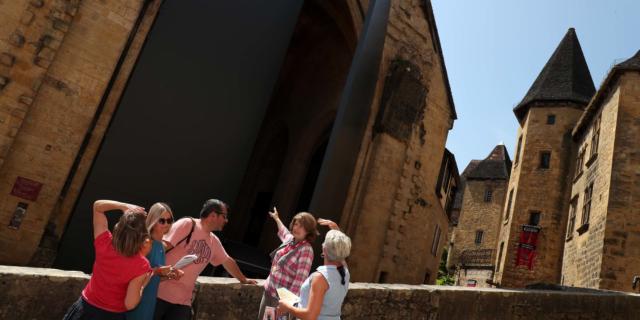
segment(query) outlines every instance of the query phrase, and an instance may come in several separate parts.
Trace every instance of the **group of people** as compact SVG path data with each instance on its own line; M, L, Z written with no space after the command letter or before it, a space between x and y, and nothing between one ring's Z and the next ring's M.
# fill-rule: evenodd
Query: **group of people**
M258 284L255 280L246 278L233 258L227 254L220 241L213 231L221 231L228 221L228 206L220 200L210 199L205 202L200 212L200 218L185 218L175 221L171 208L166 203L155 203L147 213L143 207L111 200L97 200L93 206L93 227L95 258L92 274L80 297L67 311L64 320L89 319L154 319L158 320L191 319L193 313L191 306L196 279L209 263L215 266L222 265L229 274L244 284ZM351 241L332 220L316 219L310 213L302 212L294 216L288 229L280 219L278 212L275 207L269 214L276 223L278 236L283 243L271 253L272 263L269 275L264 284L264 291L259 309L259 320L270 318L269 311L277 318L320 319L340 319L342 304L348 290L349 273L345 260L351 251ZM322 245L323 265L310 275L314 255L312 244L319 234L317 224L330 228ZM116 210L123 212L112 233L109 229L105 213ZM282 287L299 296L298 302L278 298L278 291ZM186 264L176 265L185 255L193 258Z

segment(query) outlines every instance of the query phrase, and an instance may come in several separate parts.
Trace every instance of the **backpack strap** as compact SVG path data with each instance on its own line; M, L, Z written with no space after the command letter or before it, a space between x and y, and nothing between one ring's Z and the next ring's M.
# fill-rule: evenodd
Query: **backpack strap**
M301 244L297 245L293 248L287 253L281 257L277 263L278 263L280 268L284 268L284 266L286 263L290 258L291 257L295 255L293 254L303 246L306 244L304 243L299 243Z
M167 253L172 250L180 244L186 240L186 244L189 244L190 240L196 224L194 219L190 217L189 218L192 223L190 231L187 236L176 243L176 245L166 251Z
M289 240L291 241L284 242L280 244L280 246L273 250L269 255L272 261L274 259L276 252L285 247L294 240Z

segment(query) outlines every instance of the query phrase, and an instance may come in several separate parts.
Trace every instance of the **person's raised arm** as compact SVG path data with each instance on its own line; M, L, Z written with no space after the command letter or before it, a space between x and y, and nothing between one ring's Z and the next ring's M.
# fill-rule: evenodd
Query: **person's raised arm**
M338 225L334 222L331 220L320 218L317 221L319 225L325 226L331 229L332 230L336 230L340 231L340 229Z
M242 272L234 259L230 257L228 257L222 264L225 270L235 278L243 284L257 284L257 281L252 279L248 279Z
M329 285L325 278L319 273L315 273L312 278L308 304L306 308L302 308L294 307L291 303L280 300L277 311L279 316L286 313L289 313L295 317L304 320L316 320L320 313L324 298L325 295L329 288Z
M331 229L332 230L336 230L340 231L340 229L338 225L334 222L331 220L319 218L318 221L317 219L318 224L325 226ZM342 266L348 269L348 266L346 260L342 260Z
M144 208L134 205L126 203L116 201L108 200L96 200L93 205L93 222L94 238L97 238L97 236L108 230L108 222L106 217L105 212L113 210L120 210L124 212L128 211L139 212L144 212Z
M279 214L275 206L274 206L272 211L269 212L269 214L277 224L277 234L280 239L282 242L286 242L292 239L294 237L293 236L280 219Z

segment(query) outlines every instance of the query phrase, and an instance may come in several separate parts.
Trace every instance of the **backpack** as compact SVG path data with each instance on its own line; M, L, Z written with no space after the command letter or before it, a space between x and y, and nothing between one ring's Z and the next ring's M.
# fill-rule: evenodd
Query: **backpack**
M176 243L176 245L166 251L167 254L169 252L178 246L180 244L186 240L186 245L190 244L189 243L196 224L194 218L190 217L187 218L190 219L192 223L190 231L187 236Z

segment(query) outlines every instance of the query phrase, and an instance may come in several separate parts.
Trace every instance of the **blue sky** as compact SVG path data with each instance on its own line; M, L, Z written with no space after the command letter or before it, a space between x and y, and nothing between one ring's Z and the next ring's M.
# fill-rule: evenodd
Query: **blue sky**
M447 146L455 155L461 173L471 159L483 159L500 141L506 145L512 158L518 124L512 109L522 99L568 29L574 27L580 42L594 82L597 89L613 64L630 57L640 49L640 1L630 0L597 1L593 0L485 0L432 0L435 16L458 118L449 134Z

